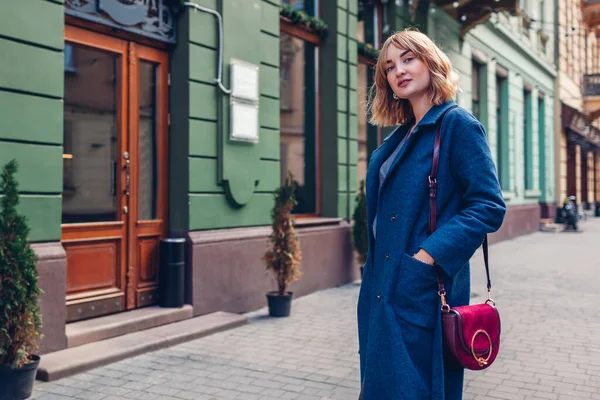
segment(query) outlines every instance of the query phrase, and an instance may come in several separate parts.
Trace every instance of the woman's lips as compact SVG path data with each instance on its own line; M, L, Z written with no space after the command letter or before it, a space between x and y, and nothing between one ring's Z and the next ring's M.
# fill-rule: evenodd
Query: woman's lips
M402 80L398 83L398 87L404 87L408 85L411 81L411 79L404 79L406 80Z

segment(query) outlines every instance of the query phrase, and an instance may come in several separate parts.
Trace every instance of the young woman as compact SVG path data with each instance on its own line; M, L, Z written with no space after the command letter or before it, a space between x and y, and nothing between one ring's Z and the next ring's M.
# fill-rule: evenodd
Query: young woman
M437 270L445 284L448 303L454 306L469 304L470 294L470 275L469 260L488 234L500 228L505 215L505 206L483 126L477 119L453 102L459 82L448 57L425 35L419 32L407 30L395 34L384 43L377 63L370 107L371 123L382 126L400 125L371 156L366 182L369 235L369 250L358 303L358 325L362 396L365 400L438 399L454 400L463 398L463 370L444 362L440 304L436 274ZM437 182L437 230L429 235L430 206L428 177L431 172L435 135L441 123L441 142Z

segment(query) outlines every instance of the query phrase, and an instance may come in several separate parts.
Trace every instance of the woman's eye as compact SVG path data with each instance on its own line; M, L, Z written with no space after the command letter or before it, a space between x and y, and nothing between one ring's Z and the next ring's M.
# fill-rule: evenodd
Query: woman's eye
M407 57L404 62L407 63L408 63L414 59L411 57Z
M388 72L393 70L394 66L390 66L386 68L387 73Z

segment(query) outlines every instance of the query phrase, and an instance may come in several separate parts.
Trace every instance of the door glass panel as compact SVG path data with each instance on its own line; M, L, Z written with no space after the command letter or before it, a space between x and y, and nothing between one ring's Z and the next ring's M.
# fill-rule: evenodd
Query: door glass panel
M65 88L64 99L64 133L62 217L62 223L76 223L113 221L117 219L118 163L118 90L121 71L118 55L82 46L67 43L64 48L70 59L65 58L64 79Z
M139 131L138 154L139 171L138 186L138 220L151 220L156 219L157 215L157 140L156 111L156 91L157 68L156 64L140 60L139 81Z

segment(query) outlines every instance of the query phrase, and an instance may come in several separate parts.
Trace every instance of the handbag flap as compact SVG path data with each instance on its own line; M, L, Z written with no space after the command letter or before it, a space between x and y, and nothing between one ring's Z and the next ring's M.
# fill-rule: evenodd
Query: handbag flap
M501 326L499 313L495 307L489 304L483 304L471 305L452 308L451 312L456 313L458 325L457 323L459 337L461 344L465 351L471 352L472 346L476 354L488 354L490 347L490 340L493 348L499 345Z

